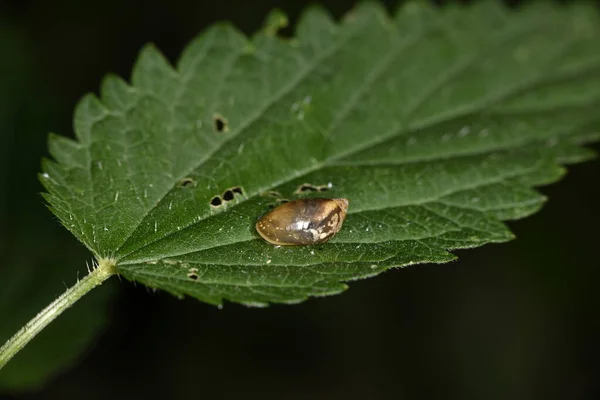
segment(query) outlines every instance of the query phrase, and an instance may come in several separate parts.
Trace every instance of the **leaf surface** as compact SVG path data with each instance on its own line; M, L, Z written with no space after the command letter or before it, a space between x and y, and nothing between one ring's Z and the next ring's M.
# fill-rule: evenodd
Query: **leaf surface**
M278 13L268 18L267 28L248 39L226 23L213 26L188 45L174 69L152 45L143 49L129 84L112 75L104 79L99 98L88 94L75 111L75 142L53 134L48 144L55 161L45 160L41 179L48 191L45 197L56 215L98 258L115 258L120 275L147 285L219 305L223 299L250 305L298 302L310 296L332 295L345 289L344 281L369 277L393 267L454 260L451 250L510 240L514 236L501 221L524 217L538 210L546 199L532 187L554 182L564 174L563 164L588 160L594 154L580 145L598 139L600 92L600 33L597 11L587 4L564 7L539 2L513 11L491 1L465 7L448 7L441 10L415 2L403 5L392 18L376 3L363 4L336 24L322 9L309 8L298 24L294 40L277 37ZM278 202L273 192L282 198L311 197L347 197L351 203L344 227L329 243L316 246L275 248L261 240L253 228L256 220ZM302 184L328 187L328 191L295 193Z

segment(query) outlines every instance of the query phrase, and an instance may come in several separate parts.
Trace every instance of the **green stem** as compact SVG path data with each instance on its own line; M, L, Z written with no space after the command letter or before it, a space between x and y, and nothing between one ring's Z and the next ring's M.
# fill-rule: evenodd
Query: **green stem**
M116 273L114 260L108 259L101 259L98 266L89 273L86 277L79 281L38 314L24 326L0 348L0 370L4 367L12 357L18 353L31 340L51 322L72 305L84 295L97 286Z

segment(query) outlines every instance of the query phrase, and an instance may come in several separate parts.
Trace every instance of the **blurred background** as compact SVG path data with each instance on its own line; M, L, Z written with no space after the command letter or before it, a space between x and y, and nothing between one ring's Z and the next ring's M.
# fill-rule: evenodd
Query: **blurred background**
M598 247L600 160L570 167L565 180L540 190L551 198L542 211L529 218L509 224L518 237L514 242L458 252L460 260L451 264L414 266L351 284L350 290L340 296L310 300L300 305L252 309L227 303L222 310L191 299L182 300L116 279L93 292L65 314L14 360L15 366L0 373L0 399L102 399L113 398L234 399L600 399L600 307ZM104 74L113 72L128 79L139 49L147 42L154 42L173 63L192 37L217 20L229 20L248 35L258 30L268 11L277 6L289 15L292 25L309 1L289 0L188 0L152 1L0 0L0 343L83 274L92 256L62 227L43 204L37 179L40 157L47 156L46 136L49 131L72 137L72 111L78 99L86 92L96 92ZM320 0L336 19L353 6L354 1ZM48 360L60 364L60 368L43 381ZM386 4L391 11L398 2L387 0ZM292 27L282 33L292 35Z

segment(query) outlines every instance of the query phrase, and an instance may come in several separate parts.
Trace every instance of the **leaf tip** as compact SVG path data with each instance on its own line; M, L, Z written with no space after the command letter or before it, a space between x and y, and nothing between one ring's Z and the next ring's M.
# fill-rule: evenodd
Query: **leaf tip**
M287 27L289 23L289 20L287 16L281 9L275 8L269 12L263 23L263 32L268 35L272 36L276 36L278 32L282 29Z
M92 93L88 93L80 99L75 108L73 124L74 131L77 138L82 144L88 144L91 142L92 130L93 125L105 117L108 112L98 97Z
M388 15L388 11L382 2L377 1L373 0L367 0L365 1L358 2L355 6L353 10L357 12L361 12L377 14L383 14Z
M324 31L334 31L337 29L337 25L327 10L320 5L312 4L304 9L299 16L295 31L296 33L296 39L302 41L303 38L307 38Z
M164 76L171 76L175 74L174 68L154 43L147 43L142 48L139 53L137 60L134 65L131 80L134 87L153 88L157 81L164 80Z
M345 24L351 24L364 18L369 19L375 18L387 26L390 20L388 11L381 2L373 1L369 1L358 2L353 8L343 15L342 20Z
M147 58L152 58L160 54L160 51L156 45L152 42L148 42L143 45L139 52L138 56L140 59Z
M134 97L135 90L130 86L127 83L123 78L115 74L109 73L103 77L100 87L100 96L102 100L109 108L118 109L127 109L131 107L135 104L135 95Z
M41 173L43 178L45 179L49 179L50 177L50 173L58 167L58 163L54 160L51 159L47 157L42 157L40 163L42 172Z
M429 2L425 2L420 0L410 0L398 5L395 13L397 14L402 13L403 15L415 17L421 16L424 14L428 14L434 11L435 6Z
M66 137L53 133L49 133L47 137L47 144L50 155L57 161L63 165L72 166L76 165L79 151L82 147L77 142Z

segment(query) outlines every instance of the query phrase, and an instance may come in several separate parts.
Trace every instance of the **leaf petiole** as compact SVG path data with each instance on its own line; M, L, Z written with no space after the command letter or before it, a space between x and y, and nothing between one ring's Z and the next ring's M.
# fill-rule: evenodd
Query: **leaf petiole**
M25 325L11 338L0 348L0 369L2 369L8 362L14 356L31 340L50 323L84 295L97 286L101 284L112 275L116 274L115 265L115 261L111 259L100 259L96 268L91 271L86 277L80 280L38 314Z

